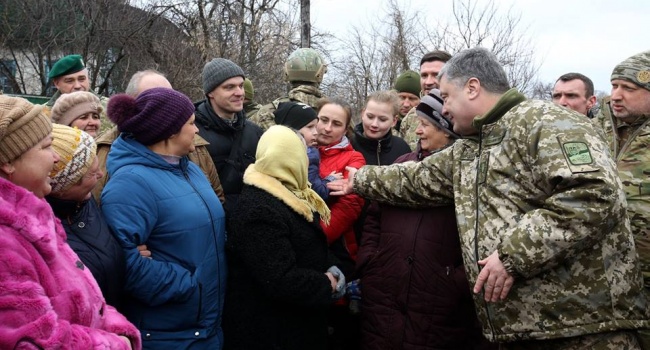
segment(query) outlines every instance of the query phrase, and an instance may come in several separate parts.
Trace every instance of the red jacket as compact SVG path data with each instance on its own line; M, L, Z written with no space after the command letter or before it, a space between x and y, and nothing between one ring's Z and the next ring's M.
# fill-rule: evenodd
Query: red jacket
M358 245L353 227L362 209L364 202L362 198L355 194L351 194L340 197L329 196L328 205L331 211L331 217L330 224L326 225L321 221L321 225L330 245L342 236L348 253L353 260L356 260ZM319 150L321 158L320 167L320 173L321 177L325 177L334 171L343 173L345 179L348 175L346 166L359 168L366 163L362 154L354 150L345 136L339 144L332 146L320 146Z

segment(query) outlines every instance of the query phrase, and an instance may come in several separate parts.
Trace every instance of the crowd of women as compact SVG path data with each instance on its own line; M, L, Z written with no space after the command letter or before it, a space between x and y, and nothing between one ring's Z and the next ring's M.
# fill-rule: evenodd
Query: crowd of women
M391 132L397 121L399 100L395 92L381 91L370 94L361 114L361 122L353 128L351 106L338 99L322 99L316 108L293 102L282 103L275 113L277 124L261 135L254 162L245 172L243 189L235 209L226 216L222 203L202 170L187 158L195 149L194 105L186 96L167 87L153 87L134 96L125 94L112 96L106 112L121 134L113 143L105 165L110 179L97 199L91 193L103 175L96 152L101 104L94 94L80 91L64 95L54 104L51 121L38 107L20 98L0 96L0 277L0 348L73 348L150 349L310 349L491 348L481 336L464 270L453 207L418 210L374 204L356 195L330 196L327 185L330 181L347 177L348 168L421 160L458 139L442 112L442 100L435 89L417 106L419 143L416 152Z

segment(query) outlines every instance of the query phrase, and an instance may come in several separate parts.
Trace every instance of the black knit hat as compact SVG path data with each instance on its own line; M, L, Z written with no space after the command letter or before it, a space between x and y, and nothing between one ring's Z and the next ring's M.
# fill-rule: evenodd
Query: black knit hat
M275 119L275 123L278 125L282 125L290 127L294 129L299 130L317 118L317 113L313 108L306 104L293 102L284 102L279 104L278 109L274 111Z
M234 77L239 76L245 79L245 74L241 67L229 60L224 58L215 58L204 66L202 74L203 90L206 95L227 80Z
M437 89L431 89L429 94L422 97L420 102L416 108L416 112L418 116L423 117L427 119L444 132L455 138L461 138L458 134L453 131L453 125L443 115L442 111L444 102L440 95L440 91Z

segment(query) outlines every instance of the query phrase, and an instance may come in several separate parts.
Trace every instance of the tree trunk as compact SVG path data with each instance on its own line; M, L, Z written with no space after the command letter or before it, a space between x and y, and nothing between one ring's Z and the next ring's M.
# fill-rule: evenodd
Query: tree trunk
M309 48L311 44L311 38L310 7L310 0L300 0L301 10L301 48Z

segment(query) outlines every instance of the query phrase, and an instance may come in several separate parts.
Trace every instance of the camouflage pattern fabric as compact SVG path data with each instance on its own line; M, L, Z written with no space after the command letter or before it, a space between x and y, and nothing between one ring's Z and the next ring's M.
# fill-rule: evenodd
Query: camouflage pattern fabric
M603 100L603 105L593 121L603 132L616 163L628 204L628 214L637 249L639 254L641 270L643 274L645 287L650 291L650 150L648 146L650 142L650 118L641 119L638 125L632 125L626 140L620 140L619 135L616 130L623 126L619 120L612 115L609 98Z
M315 108L316 103L319 99L324 97L321 91L317 87L308 85L300 85L290 90L287 96L279 98L268 104L261 107L257 115L249 117L249 120L256 124L265 131L271 126L275 125L274 116L273 112L275 111L280 103L291 101L303 103Z
M255 117L259 112L262 107L262 105L254 102L244 103L244 109L245 117L248 119L255 118Z
M631 331L625 332L613 332L596 334L564 339L556 339L545 341L525 341L512 344L508 344L501 346L501 350L545 350L549 349L558 350L583 350L587 349L592 350L639 350L644 349L639 343L635 333Z
M393 132L393 135L398 136L404 139L407 143L413 152L417 149L417 144L419 140L418 136L416 134L416 129L418 125L418 118L416 112L416 108L414 107L402 118L399 132Z
M613 70L610 80L621 79L628 80L641 87L650 90L650 51L645 51L630 57L617 65Z
M366 198L401 206L423 207L456 203L455 207L467 277L473 286L479 272L477 261L485 258L496 250L515 278L514 284L504 302L486 303L481 294L475 295L475 306L486 337L492 342L509 342L526 340L563 338L626 329L648 328L650 312L642 286L642 278L626 211L625 195L607 146L584 115L559 107L548 101L527 100L513 88L485 115L473 120L480 135L458 140L451 146L417 163L411 162L379 167L365 166L355 174L355 191Z

